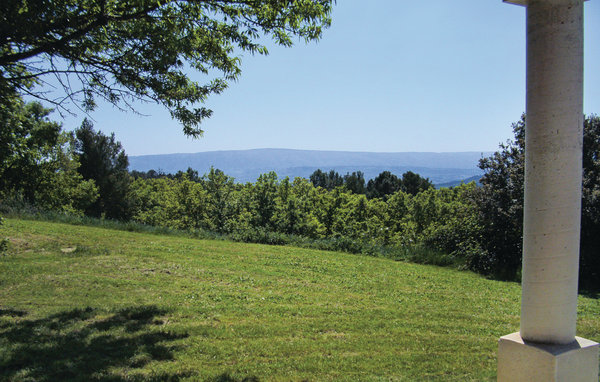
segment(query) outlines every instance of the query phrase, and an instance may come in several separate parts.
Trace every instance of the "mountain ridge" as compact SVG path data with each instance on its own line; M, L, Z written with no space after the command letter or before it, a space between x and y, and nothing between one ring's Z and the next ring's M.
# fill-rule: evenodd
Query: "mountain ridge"
M370 179L387 170L399 176L406 171L412 171L429 178L435 184L457 181L483 174L477 165L479 159L490 155L490 152L378 152L286 149L279 148L262 148L245 150L223 150L192 153L182 153L130 156L130 169L140 171L156 170L168 173L174 173L185 170L190 167L202 174L210 170L210 166L217 168L234 177L237 182L253 182L262 173L274 171L281 177L289 176L293 178L297 176L307 177L317 169L328 171L332 169L343 175L348 172L361 171L365 174L365 179Z

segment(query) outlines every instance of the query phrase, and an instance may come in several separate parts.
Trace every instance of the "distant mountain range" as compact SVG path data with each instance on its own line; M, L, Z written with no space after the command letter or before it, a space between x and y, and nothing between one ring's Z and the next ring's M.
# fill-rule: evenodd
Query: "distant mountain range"
M466 179L475 180L483 174L477 166L479 159L492 153L487 152L450 152L444 153L422 152L408 152L386 153L277 149L255 149L249 150L214 151L185 154L173 154L129 156L130 170L147 171L152 169L166 173L175 173L180 170L184 171L190 167L202 174L208 172L212 166L235 178L238 183L254 182L260 174L275 170L280 178L309 177L317 168L325 171L334 170L343 175L349 172L363 171L366 180L374 178L380 173L387 170L399 176L408 171L412 171L430 179L436 185L455 185Z

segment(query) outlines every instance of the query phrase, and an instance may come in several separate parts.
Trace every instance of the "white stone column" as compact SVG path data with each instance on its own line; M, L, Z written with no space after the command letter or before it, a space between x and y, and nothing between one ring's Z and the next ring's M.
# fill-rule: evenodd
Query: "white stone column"
M581 208L583 117L583 0L529 0L527 7L527 80L523 254L521 321L520 333L523 339L536 342L559 344L567 344L575 340Z
M598 381L598 344L575 337L577 310L577 294L581 206L582 163L583 95L583 0L504 0L527 6L527 78L524 219L521 324L520 332L500 338L498 361L498 381Z

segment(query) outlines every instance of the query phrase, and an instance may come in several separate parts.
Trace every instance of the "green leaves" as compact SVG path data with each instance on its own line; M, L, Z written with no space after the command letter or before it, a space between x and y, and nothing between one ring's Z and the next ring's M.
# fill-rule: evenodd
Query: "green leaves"
M95 132L92 123L85 118L82 124L75 132L76 139L76 153L80 166L77 170L86 181L93 181L98 187L99 196L96 200L89 204L85 211L87 215L98 217L103 216L113 219L126 220L130 219L131 203L128 196L131 179L127 170L128 166L128 159L120 143L115 140L114 134L107 136L100 132Z
M241 72L240 52L267 54L267 48L259 42L262 36L271 36L279 45L292 46L294 35L307 41L319 39L323 29L330 25L332 0L261 1L245 0L232 2L225 0L198 1L114 0L108 1L30 0L24 3L4 2L0 7L0 99L15 92L32 95L51 103L59 109L68 110L74 101L87 110L95 109L97 97L127 110L133 98L160 103L168 109L173 117L182 123L185 134L194 137L202 135L199 123L213 113L202 105L209 95L223 92L229 82L238 79ZM61 94L52 94L34 86L34 81L44 81L47 75L55 76L60 85ZM186 72L189 67L208 76L204 84L192 80Z
M41 209L73 214L82 214L86 207L97 199L98 191L93 181L85 181L77 171L79 164L75 156L73 138L70 133L62 132L60 124L49 120L48 115L52 112L37 103L24 104L20 99L10 104L0 105L0 178L0 197L4 202L8 199L16 200L20 199Z
M526 119L524 114L519 121L513 124L515 139L501 145L498 151L488 158L481 159L479 167L486 172L481 180L482 186L474 195L478 211L478 224L481 230L479 241L482 250L478 256L474 256L472 268L480 272L494 274L504 278L515 279L521 268L522 246L525 136ZM600 288L600 262L597 249L600 244L600 223L598 219L600 208L600 194L598 190L600 169L600 118L592 115L585 118L583 129L583 169L580 274L579 279L581 287L596 289Z

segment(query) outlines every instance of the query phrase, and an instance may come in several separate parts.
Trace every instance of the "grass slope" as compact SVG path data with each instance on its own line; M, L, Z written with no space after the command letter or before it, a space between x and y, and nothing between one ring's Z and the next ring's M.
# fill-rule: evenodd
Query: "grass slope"
M9 255L0 258L0 380L31 381L79 380L84 381L174 381L179 380L224 381L317 381L321 380L352 381L495 380L497 338L518 330L520 285L487 280L471 273L360 256L295 248L244 244L135 233L54 223L8 219L2 233L11 239ZM600 300L580 296L578 334L593 340L600 341Z

